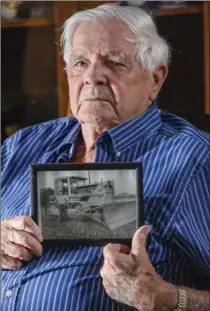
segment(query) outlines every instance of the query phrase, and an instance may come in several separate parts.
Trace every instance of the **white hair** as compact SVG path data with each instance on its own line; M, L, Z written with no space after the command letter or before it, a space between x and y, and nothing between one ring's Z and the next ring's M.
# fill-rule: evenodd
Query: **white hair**
M106 5L101 5L95 8L77 12L71 17L66 20L63 27L63 32L61 38L61 45L64 59L67 69L69 65L71 48L74 34L79 24L84 21L99 20L104 20L114 18L124 22L135 35L135 39L131 38L126 38L127 41L136 44L135 49L135 55L141 66L144 71L154 71L162 65L167 65L170 57L170 49L167 43L158 33L154 22L151 16L143 10L137 7L131 6L121 6L114 4L104 4Z

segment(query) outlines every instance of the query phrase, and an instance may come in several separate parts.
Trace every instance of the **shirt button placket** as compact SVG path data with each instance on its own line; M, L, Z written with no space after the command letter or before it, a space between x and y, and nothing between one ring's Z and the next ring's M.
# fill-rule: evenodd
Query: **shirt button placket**
M15 311L16 307L17 297L18 291L19 293L19 288L17 287L12 287L14 288L9 288L5 289L4 294L4 299L2 299L3 308L1 309L4 310Z

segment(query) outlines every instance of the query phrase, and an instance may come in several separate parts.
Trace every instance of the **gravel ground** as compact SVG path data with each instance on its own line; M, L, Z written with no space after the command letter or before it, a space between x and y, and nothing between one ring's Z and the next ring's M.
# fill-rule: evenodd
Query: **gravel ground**
M42 223L44 239L55 239L59 238L66 239L86 239L119 238L130 238L135 231L135 220L121 227L111 230L105 227L94 221L88 220L90 221L81 221L83 222L73 220L69 220L65 223L61 223L58 217L51 216L47 219L43 219L43 223Z

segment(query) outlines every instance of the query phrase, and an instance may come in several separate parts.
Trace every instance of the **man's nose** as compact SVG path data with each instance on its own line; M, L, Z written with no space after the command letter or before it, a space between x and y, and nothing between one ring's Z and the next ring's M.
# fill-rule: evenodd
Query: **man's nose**
M106 85L107 83L107 78L105 74L105 70L102 65L96 64L92 65L90 65L90 66L86 71L84 78L84 84L87 85L93 86L98 85Z

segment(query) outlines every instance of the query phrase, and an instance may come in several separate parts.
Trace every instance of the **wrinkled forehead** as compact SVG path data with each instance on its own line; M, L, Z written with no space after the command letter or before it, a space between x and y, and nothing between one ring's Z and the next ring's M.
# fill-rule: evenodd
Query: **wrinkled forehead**
M130 55L125 53L120 50L116 49L96 49L95 51L91 51L88 49L76 47L77 48L72 48L70 55L70 59L73 61L74 60L86 58L91 58L92 55L98 55L96 56L102 59L109 59L113 61L120 61L126 63L130 62Z
M134 44L129 43L127 39L135 39L134 35L126 24L118 20L115 19L99 20L85 21L79 24L74 34L73 39L72 46L72 50L76 51L81 50L85 50L94 53L106 54L111 53L116 55L119 54L129 54L134 52Z

